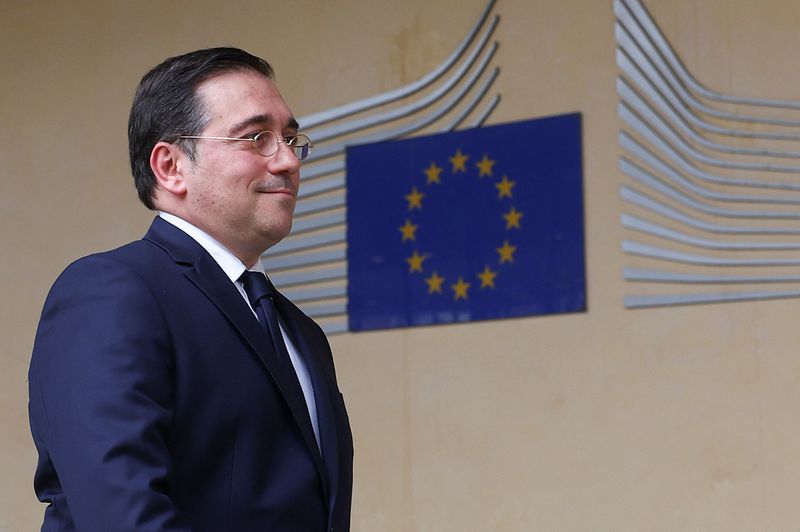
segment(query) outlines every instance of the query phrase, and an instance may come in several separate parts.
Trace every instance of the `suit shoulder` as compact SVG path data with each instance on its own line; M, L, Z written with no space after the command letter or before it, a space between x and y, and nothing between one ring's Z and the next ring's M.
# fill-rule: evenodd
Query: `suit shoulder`
M162 249L150 242L143 240L138 240L112 250L92 254L79 258L68 265L57 279L56 284L63 278L69 278L76 275L82 276L89 275L95 272L99 274L106 270L126 270L133 273L156 269L156 265L167 256Z
M160 248L146 241L136 241L112 250L93 254L78 259L67 266L54 282L45 300L45 308L56 299L67 297L95 297L99 294L117 292L121 290L132 290L141 294L154 289L156 284L161 283L169 270L171 264L175 265ZM150 290L141 290L147 286Z

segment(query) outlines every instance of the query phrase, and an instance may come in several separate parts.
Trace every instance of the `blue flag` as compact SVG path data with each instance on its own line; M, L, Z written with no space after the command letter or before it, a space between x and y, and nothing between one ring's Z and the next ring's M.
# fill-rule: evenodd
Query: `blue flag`
M357 331L582 311L586 308L580 113L428 136L350 147L347 151L347 203L348 309L350 330Z

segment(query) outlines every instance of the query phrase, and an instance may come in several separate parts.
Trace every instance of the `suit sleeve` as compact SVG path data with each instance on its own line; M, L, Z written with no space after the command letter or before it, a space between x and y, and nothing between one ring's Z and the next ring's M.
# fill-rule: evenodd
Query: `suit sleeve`
M52 503L47 511L68 512L78 530L104 532L123 531L190 531L170 498L172 388L171 341L162 310L147 284L126 266L102 256L92 256L71 265L56 282L46 301L35 342L29 377L31 427L40 456L34 485L41 500Z

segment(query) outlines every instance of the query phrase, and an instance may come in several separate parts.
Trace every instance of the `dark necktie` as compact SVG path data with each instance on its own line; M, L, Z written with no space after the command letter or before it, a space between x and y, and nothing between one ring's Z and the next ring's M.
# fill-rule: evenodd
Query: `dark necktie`
M239 278L243 285L249 301L256 313L259 322L267 337L271 339L280 365L280 370L290 389L289 393L308 408L295 368L292 362L278 323L278 313L273 300L275 292L274 286L264 274L252 271L245 271ZM316 386L316 379L312 376L312 384ZM306 367L310 374L313 368ZM306 411L310 416L310 411Z
M242 282L249 301L257 316L260 324L266 333L271 339L279 358L283 362L291 363L278 323L277 314L273 299L275 288L265 275L255 271L245 271L240 278Z
M239 279L243 283L248 299L256 313L259 321L267 336L271 338L279 360L286 365L284 371L292 382L292 387L299 393L299 397L303 397L299 381L278 325L277 312L273 299L274 287L267 277L259 272L245 271ZM329 478L336 478L336 459L329 455L335 454L335 430L332 425L333 421L332 406L325 392L324 384L321 379L321 372L312 359L304 358L314 387L315 403L320 434L321 453L328 469Z

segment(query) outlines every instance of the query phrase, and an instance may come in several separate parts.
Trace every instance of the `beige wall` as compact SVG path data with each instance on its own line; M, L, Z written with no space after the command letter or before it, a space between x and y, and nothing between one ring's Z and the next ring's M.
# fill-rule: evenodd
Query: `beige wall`
M800 328L794 323L798 300L632 311L622 309L623 294L619 186L614 50L612 0L498 0L499 90L504 97L492 123L577 110L583 112L589 313L332 337L332 341L356 439L356 482L352 523L355 531L682 530L794 530L800 526L800 430L796 408L800 403ZM30 488L35 455L27 427L26 371L37 319L48 286L67 263L81 255L121 244L142 234L151 216L136 200L127 168L125 128L131 93L143 71L169 55L208 45L236 44L268 58L277 68L279 86L298 116L400 86L426 73L453 50L484 6L483 0L439 1L422 0L361 2L338 0L153 2L30 2L0 1L0 239L3 306L0 310L0 532L37 529L42 510ZM644 0L688 67L712 88L743 94L800 99L800 78L794 65L800 44L800 9L794 0Z

